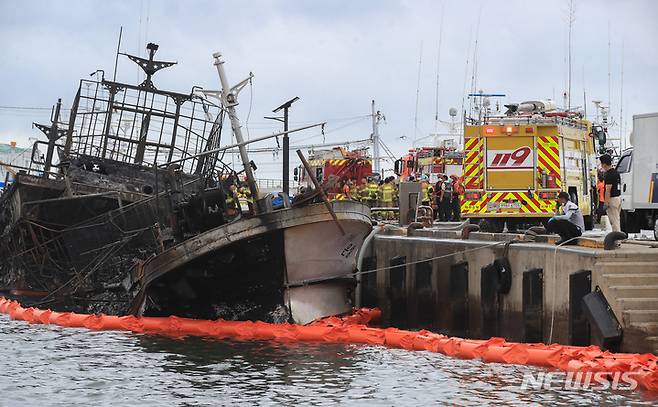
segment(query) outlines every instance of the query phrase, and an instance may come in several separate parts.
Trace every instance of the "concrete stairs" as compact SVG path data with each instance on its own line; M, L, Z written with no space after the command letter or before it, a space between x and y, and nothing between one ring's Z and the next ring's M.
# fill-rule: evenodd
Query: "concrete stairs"
M645 336L642 341L646 344L647 350L652 350L654 354L658 354L658 262L649 260L645 262L639 261L625 262L617 260L598 262L595 268L595 272L598 276L597 282L615 314L624 328L625 342L627 334Z

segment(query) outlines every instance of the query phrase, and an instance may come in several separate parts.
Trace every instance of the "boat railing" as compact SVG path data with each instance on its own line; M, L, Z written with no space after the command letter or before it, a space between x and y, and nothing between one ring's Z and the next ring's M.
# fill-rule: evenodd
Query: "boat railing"
M191 92L187 94L172 92L102 80L81 80L76 103L72 110L69 122L69 156L84 155L134 164L154 166L192 156L220 145L222 117L221 108L217 103L202 99ZM208 157L186 160L181 165L185 173L196 173L209 161Z
M283 191L283 179L277 179L257 178L256 181L258 187L260 190ZM289 190L293 190L297 187L298 183L295 181L289 181Z

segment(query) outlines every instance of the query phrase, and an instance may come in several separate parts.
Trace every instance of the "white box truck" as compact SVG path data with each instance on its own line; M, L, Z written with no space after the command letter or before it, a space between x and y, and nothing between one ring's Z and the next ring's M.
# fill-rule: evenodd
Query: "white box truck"
M617 169L621 178L621 197L622 203L621 224L622 230L628 233L637 233L642 229L654 230L654 237L658 240L658 185L658 113L633 115L633 128L630 140L632 147L622 152L617 164Z

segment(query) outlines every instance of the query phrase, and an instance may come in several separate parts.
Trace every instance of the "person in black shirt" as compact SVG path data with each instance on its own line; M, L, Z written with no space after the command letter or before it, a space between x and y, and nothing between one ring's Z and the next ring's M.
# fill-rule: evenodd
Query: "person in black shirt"
M605 190L603 207L605 210L610 222L613 231L621 231L620 224L621 199L620 196L621 194L619 186L621 182L620 176L616 169L612 165L612 160L609 154L604 154L598 158L601 162L601 166L605 172L604 181Z

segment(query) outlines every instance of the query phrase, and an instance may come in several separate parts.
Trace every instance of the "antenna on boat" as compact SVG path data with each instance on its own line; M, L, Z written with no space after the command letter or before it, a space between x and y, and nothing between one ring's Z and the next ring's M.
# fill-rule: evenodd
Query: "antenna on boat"
M479 36L479 32L481 21L482 9L482 5L480 5L477 22L475 28L475 40L474 44L472 65L471 88L470 93L474 94L477 92L478 66L478 54ZM477 109L478 107L476 103L473 107L474 100L469 98L469 110L471 115L474 108Z
M419 94L420 88L421 73L422 63L423 43L421 40L420 46L420 50L418 66L417 86L416 93L415 111L414 116L414 144L416 140L418 133L418 127L417 123L418 119Z
M471 42L473 31L471 30L469 34L468 46L466 54L465 68L464 73L464 78L462 92L461 110L462 116L462 120L465 125L466 121L466 117L465 100L466 90L468 78L468 71L470 52ZM470 98L469 101L470 104Z
M224 68L224 62L221 58L222 54L219 52L213 53L214 63L217 69L221 84L221 101L228 114L236 140L239 145L238 147L243 165L248 186L250 190L252 198L257 200L258 196L258 191L252 168L252 163L250 162L242 133L239 119L235 108L238 104L238 93L253 79L253 73L250 72L249 77L238 83L237 85L230 87ZM256 211L260 213L260 209L256 204Z
M567 111L570 111L571 107L571 102L572 62L572 32L573 24L575 20L575 5L574 0L569 0L568 21L568 73L567 96Z
M123 53L121 54L126 56L138 65L143 70L146 75L146 79L138 86L151 90L157 90L152 81L152 76L159 70L170 67L178 63L176 62L158 61L153 58L159 47L156 43L148 43L146 48L147 48L150 57L147 59L132 55Z
M36 127L46 135L48 139L48 147L44 162L43 173L43 178L48 178L52 164L56 143L58 140L67 134L67 129L59 129L59 121L62 102L61 98L60 98L54 108L51 119L51 126L33 123L33 126Z
M623 113L623 98L624 76L624 42L622 38L621 57L621 61L620 84L620 105L619 128L620 150L624 151L625 147L625 137L623 133L624 122Z
M121 25L118 39L117 50L115 59L115 63L113 75L113 81L116 81L117 69L119 56L120 54L120 49L122 37L122 31L123 27Z
M439 118L439 81L441 49L442 38L443 24L444 11L445 3L442 3L440 23L440 27L438 45L437 59L436 76L435 102L435 132L438 132Z
M612 108L612 74L611 70L612 64L612 55L610 51L611 50L610 39L610 20L608 20L608 108Z
M584 117L587 121L587 102L586 91L585 72L585 67L583 64L582 68L582 72L583 90L583 101Z

